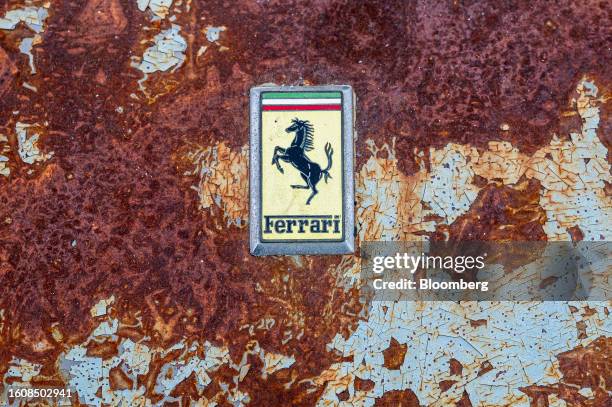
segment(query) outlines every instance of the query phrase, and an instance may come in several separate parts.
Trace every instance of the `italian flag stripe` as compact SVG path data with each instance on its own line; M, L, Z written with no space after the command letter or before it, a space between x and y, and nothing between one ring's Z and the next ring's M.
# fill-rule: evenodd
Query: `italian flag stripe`
M265 111L308 111L319 110L332 111L337 110L337 111L341 110L341 105L265 105L261 108Z
M332 98L326 99L271 99L263 100L263 105L316 105L341 104L341 99Z
M341 92L264 92L262 95L262 109L265 111L279 111L320 110L341 110Z
M324 98L329 99L341 99L341 92L263 92L262 97L264 100L269 99L320 99Z

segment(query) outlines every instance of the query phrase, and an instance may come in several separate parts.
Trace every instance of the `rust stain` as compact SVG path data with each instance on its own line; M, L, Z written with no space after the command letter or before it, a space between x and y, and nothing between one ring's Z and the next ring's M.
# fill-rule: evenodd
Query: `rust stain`
M391 370L396 370L400 368L404 362L404 359L408 348L407 344L400 344L395 338L391 338L388 348L381 353L383 353L384 361L383 366Z
M461 376L462 374L463 368L463 364L462 366L461 362L454 358L451 358L449 362L450 368L450 375L454 375Z
M24 22L0 30L0 330L0 375L3 384L66 386L91 363L104 364L107 376L86 376L74 404L103 400L108 405L159 403L238 405L326 405L328 391L339 401L388 406L416 406L438 395L437 382L452 402L465 407L481 396L461 389L474 376L488 378L501 371L495 360L466 362L457 354L444 360L444 378L427 366L414 379L400 368L410 357L406 343L392 339L388 349L374 352L384 359L384 366L368 363L348 372L343 366L360 356L336 351L330 344L347 339L370 317L358 298L359 259L351 256L252 259L247 248L248 88L260 83L305 84L350 83L358 94L356 179L359 233L361 240L390 240L422 238L504 240L587 239L595 232L579 224L548 182L557 174L579 191L581 168L569 153L593 149L593 144L571 142L569 134L589 132L597 108L597 134L608 155L585 154L584 167L600 177L587 183L601 203L610 201L610 181L604 179L610 161L609 70L604 60L608 6L603 2L528 2L517 4L323 1L269 2L89 0L85 2L8 1L0 4L0 17L23 7L43 8L48 15L40 28ZM556 397L572 405L602 406L609 402L609 338L592 339L601 318L595 308L567 306L565 311L577 320L564 329L585 342L543 357L558 360L562 376L557 384L511 382L512 391L521 388L535 406ZM382 392L378 375L384 370L406 376L401 388ZM492 323L480 315L457 325L484 333ZM163 61L153 68L143 63L157 47ZM599 94L577 85L586 74L599 88ZM560 227L552 233L545 225L558 217ZM31 59L20 48L29 37ZM517 316L507 310L508 327ZM401 318L388 307L389 320Z
M532 407L538 406L542 403L548 403L549 395L553 395L572 406L605 406L610 404L609 392L611 388L610 365L610 348L612 344L609 338L600 337L585 347L580 346L575 349L562 353L557 356L559 360L559 368L563 376L559 382L551 385L532 385L520 389L529 395ZM589 397L582 394L581 389L591 389Z
M415 393L408 389L399 391L397 390L392 390L387 392L381 397L375 400L374 406L379 407L420 407L419 401Z
M539 203L540 195L540 184L535 180L524 180L513 187L492 183L481 190L478 197L468 212L461 216L450 226L449 235L451 240L484 240L499 241L516 240L520 241L541 240L546 240L546 236L542 227L546 219L546 215Z
M579 226L575 225L575 226L568 228L567 230L571 237L572 241L576 242L581 241L584 239L584 235Z

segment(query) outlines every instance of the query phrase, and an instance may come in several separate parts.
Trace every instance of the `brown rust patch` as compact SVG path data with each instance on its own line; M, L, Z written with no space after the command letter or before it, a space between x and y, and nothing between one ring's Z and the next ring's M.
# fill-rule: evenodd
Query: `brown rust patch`
M77 17L77 42L82 42L90 45L98 42L107 40L123 33L127 26L128 22L119 0L89 0L86 4L84 8Z
M548 405L548 395L554 395L563 400L570 406L592 407L607 406L612 404L612 397L608 394L612 388L612 381L610 365L610 359L612 344L612 338L600 337L586 346L580 345L572 350L561 353L557 356L562 377L558 384L546 385L533 385L520 388L520 390L529 396L532 407L543 405ZM594 396L586 397L580 393L580 389L590 388Z
M473 406L469 397L469 393L468 395L467 391L464 391L461 398L457 403L455 407L471 407Z
M88 345L86 355L93 357L99 357L103 359L108 359L118 354L118 346L117 342L109 340L100 343L95 341L91 341Z
M494 369L492 364L488 361L485 361L480 364L480 367L478 371L477 376L481 376L493 370Z
M578 336L577 336L579 340L585 339L588 337L587 334L587 326L586 322L581 320L576 322L576 327L578 332Z
M0 96L3 96L12 86L17 69L7 53L0 45Z
M407 344L400 344L395 338L391 338L388 348L383 351L384 362L383 366L391 370L398 370L402 365L408 348Z
M570 235L573 242L576 242L581 241L584 239L584 235L582 231L578 225L576 225L572 227L567 229L567 230Z
M445 392L451 388L457 381L455 380L443 380L439 383L439 387L442 392Z
M118 367L114 367L110 369L109 376L110 387L112 390L116 390L131 389L133 384L130 378Z
M408 388L404 390L392 390L387 392L381 397L375 399L374 407L420 407L420 403L418 398L414 392Z
M366 379L365 380L358 377L355 377L354 383L354 387L355 391L362 391L367 392L371 390L375 387L375 383L372 380Z
M539 285L539 288L542 289L546 288L546 287L555 283L558 279L558 277L556 276L551 276L543 279L541 281Z
M546 220L545 211L539 206L540 192L540 184L536 179L524 180L513 187L492 183L481 190L469 211L457 218L450 226L450 240L501 241L517 241L546 240L546 235L542 226Z
M612 338L604 337L599 337L588 345L586 347L580 346L572 350L556 355L559 362L559 369L563 374L563 380L568 383L576 385L582 388L587 387L595 388L601 387L607 391L612 390L612 371L610 368L610 356L612 353Z
M470 325L472 328L476 328L482 326L487 326L487 320L485 319L480 319L476 320L470 319Z
M449 362L450 371L450 375L452 375L461 376L463 371L463 366L461 362L454 358L451 358Z

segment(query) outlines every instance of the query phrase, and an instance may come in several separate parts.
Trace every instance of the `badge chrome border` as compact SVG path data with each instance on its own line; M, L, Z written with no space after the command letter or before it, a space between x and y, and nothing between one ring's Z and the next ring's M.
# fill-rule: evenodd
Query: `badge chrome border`
M249 178L250 200L249 227L250 253L255 256L276 255L316 255L349 254L354 252L354 237L355 233L354 218L354 114L354 94L351 86L347 85L312 86L263 86L251 87L250 94L250 171ZM344 165L343 172L344 179L343 192L343 219L344 237L343 241L317 242L264 242L260 240L261 230L261 164L261 93L272 91L289 92L312 91L338 91L342 93L342 139Z

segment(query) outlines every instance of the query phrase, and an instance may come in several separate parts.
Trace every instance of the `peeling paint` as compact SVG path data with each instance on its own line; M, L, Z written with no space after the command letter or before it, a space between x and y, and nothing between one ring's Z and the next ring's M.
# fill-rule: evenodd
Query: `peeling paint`
M42 43L42 38L40 34L45 30L45 22L49 15L48 9L51 3L45 3L43 7L28 6L11 10L8 11L3 18L0 18L0 30L14 30L18 24L23 22L26 26L36 34L32 37L24 37L19 43L19 51L28 57L31 74L36 74L36 70L34 62L34 58L31 52L33 47Z
M10 152L11 148L8 142L8 137L0 133L0 175L7 177L10 175L10 167L8 166L9 158L6 154Z
M18 144L18 154L22 161L27 164L33 164L37 162L45 162L53 156L53 152L45 153L41 152L37 144L40 136L37 132L30 135L28 129L37 127L37 124L28 124L20 122L17 122L15 128Z
M173 0L137 0L138 9L144 12L148 7L153 14L162 19L166 18L170 11L172 4Z
M248 149L245 145L238 151L230 149L223 141L211 147L199 148L187 154L186 159L194 164L194 169L186 175L196 175L199 179L198 185L192 188L198 192L200 209L210 210L214 207L220 208L223 212L223 217L228 226L232 224L239 227L245 227L248 221Z
M209 42L217 42L220 38L220 36L221 32L226 30L226 27L222 26L219 27L209 26L206 29L206 37Z
M529 157L521 153L508 142L489 142L489 149L480 154L476 148L450 143L443 149L431 149L427 157L431 170L426 170L423 158L426 153L420 152L419 171L409 177L398 172L394 148L387 145L378 148L370 141L372 156L357 175L356 188L358 199L357 217L368 222L360 228L360 240L409 240L417 238L414 232L430 232L437 223L451 224L471 206L481 188L473 184L475 174L487 180L500 180L507 185L516 185L522 176L537 179L542 185L540 204L548 215L544 228L550 240L568 240L568 228L578 225L585 235L585 240L601 240L611 233L607 224L597 220L612 218L612 200L604 193L604 183L612 181L607 156L608 151L597 136L597 126L599 122L597 87L584 79L577 87L579 98L573 102L583 122L582 132L570 134L571 139L563 142L555 135L550 144ZM377 158L380 151L385 151L387 158Z
M185 60L185 55L184 53L187 48L187 44L185 40L180 34L180 26L172 24L171 28L163 31L155 36L153 40L155 44L145 50L141 63L134 65L145 74L161 71L166 71L173 67L172 72L179 68Z
M295 363L295 358L286 356L281 354L269 353L264 353L263 361L264 365L263 370L263 378L265 379L268 375L273 373L279 370L288 368Z
M587 345L610 330L610 319L605 316L605 305L599 302L575 303L592 308L596 321L582 321L567 313L568 304L561 302L527 303L483 302L478 303L414 302L374 302L367 318L347 340L339 335L328 346L352 362L335 363L317 379L327 383L318 405L371 405L389 391L411 389L422 405L443 406L458 402L467 393L473 405L529 405L529 397L518 388L529 383L551 384L559 380L558 364L553 357L564 350ZM518 152L509 142L490 142L489 150L482 153L471 147L451 144L441 150L432 149L429 156L431 173L421 163L419 171L409 177L397 172L394 148L386 145L379 149L370 143L371 156L357 176L358 218L361 223L361 240L403 240L402 228L410 224L400 210L405 207L415 208L410 213L420 230L432 229L423 222L426 214L437 214L436 223L452 221L468 209L480 188L472 184L474 175L515 185L522 176L537 178L541 183L541 203L549 216L545 227L549 240L568 240L569 211L572 225L583 227L591 239L612 239L607 223L595 220L612 218L610 199L603 193L604 181L610 182L610 167L606 160L607 151L597 136L598 112L597 88L591 83L583 80L577 87L578 98L574 103L583 121L582 134L571 134L571 140L563 142L554 136L551 144L529 157ZM408 345L406 357L397 371L384 367L384 352L394 340ZM441 386L447 376L451 359L458 360L463 367L461 377ZM369 392L355 391L355 380L370 380L374 384ZM597 196L593 214L585 204L571 199L587 199L590 193ZM350 274L353 264L348 261L336 274ZM483 326L470 322L480 318L488 323ZM483 364L490 364L486 374L481 374ZM594 163L586 169L584 156ZM378 156L383 149L387 155L384 159ZM556 332L554 337L547 336L546 332ZM460 204L462 194L466 204ZM343 401L337 395L344 392ZM577 322L583 327L576 331ZM561 221L563 226L553 227Z
M126 329L140 329L140 323L135 326L129 326L110 316L116 298L112 296L97 303L90 310L91 317L103 319L83 343L71 346L59 356L57 363L68 387L78 394L79 402L93 406L114 405L160 405L180 401L181 395L175 391L181 384L193 378L195 387L201 396L199 402L209 406L222 396L237 406L247 405L251 399L248 393L238 388L239 384L249 372L251 365L246 361L249 355L257 355L263 363L260 374L264 379L269 375L292 366L296 358L272 352L267 352L256 342L252 342L246 347L241 362L235 365L229 354L228 348L215 346L207 341L203 343L180 341L164 347L146 345L151 338L145 337L136 342L121 333ZM22 387L30 387L32 382L41 374L42 365L34 364L22 359L13 359L4 377L13 381L17 379ZM208 400L203 394L205 388L211 384L211 376L223 367L236 371L232 383L220 383L220 392Z
M33 36L35 37L29 38L24 38L21 42L19 46L19 50L24 54L28 56L29 65L32 74L36 74L36 68L34 62L34 58L31 52L34 45L42 43L42 37L38 35Z
M31 6L10 10L5 14L3 18L0 18L0 29L9 30L15 29L18 23L22 22L29 28L36 33L41 33L44 29L44 23L48 15L49 3L46 3L44 7L35 7Z

